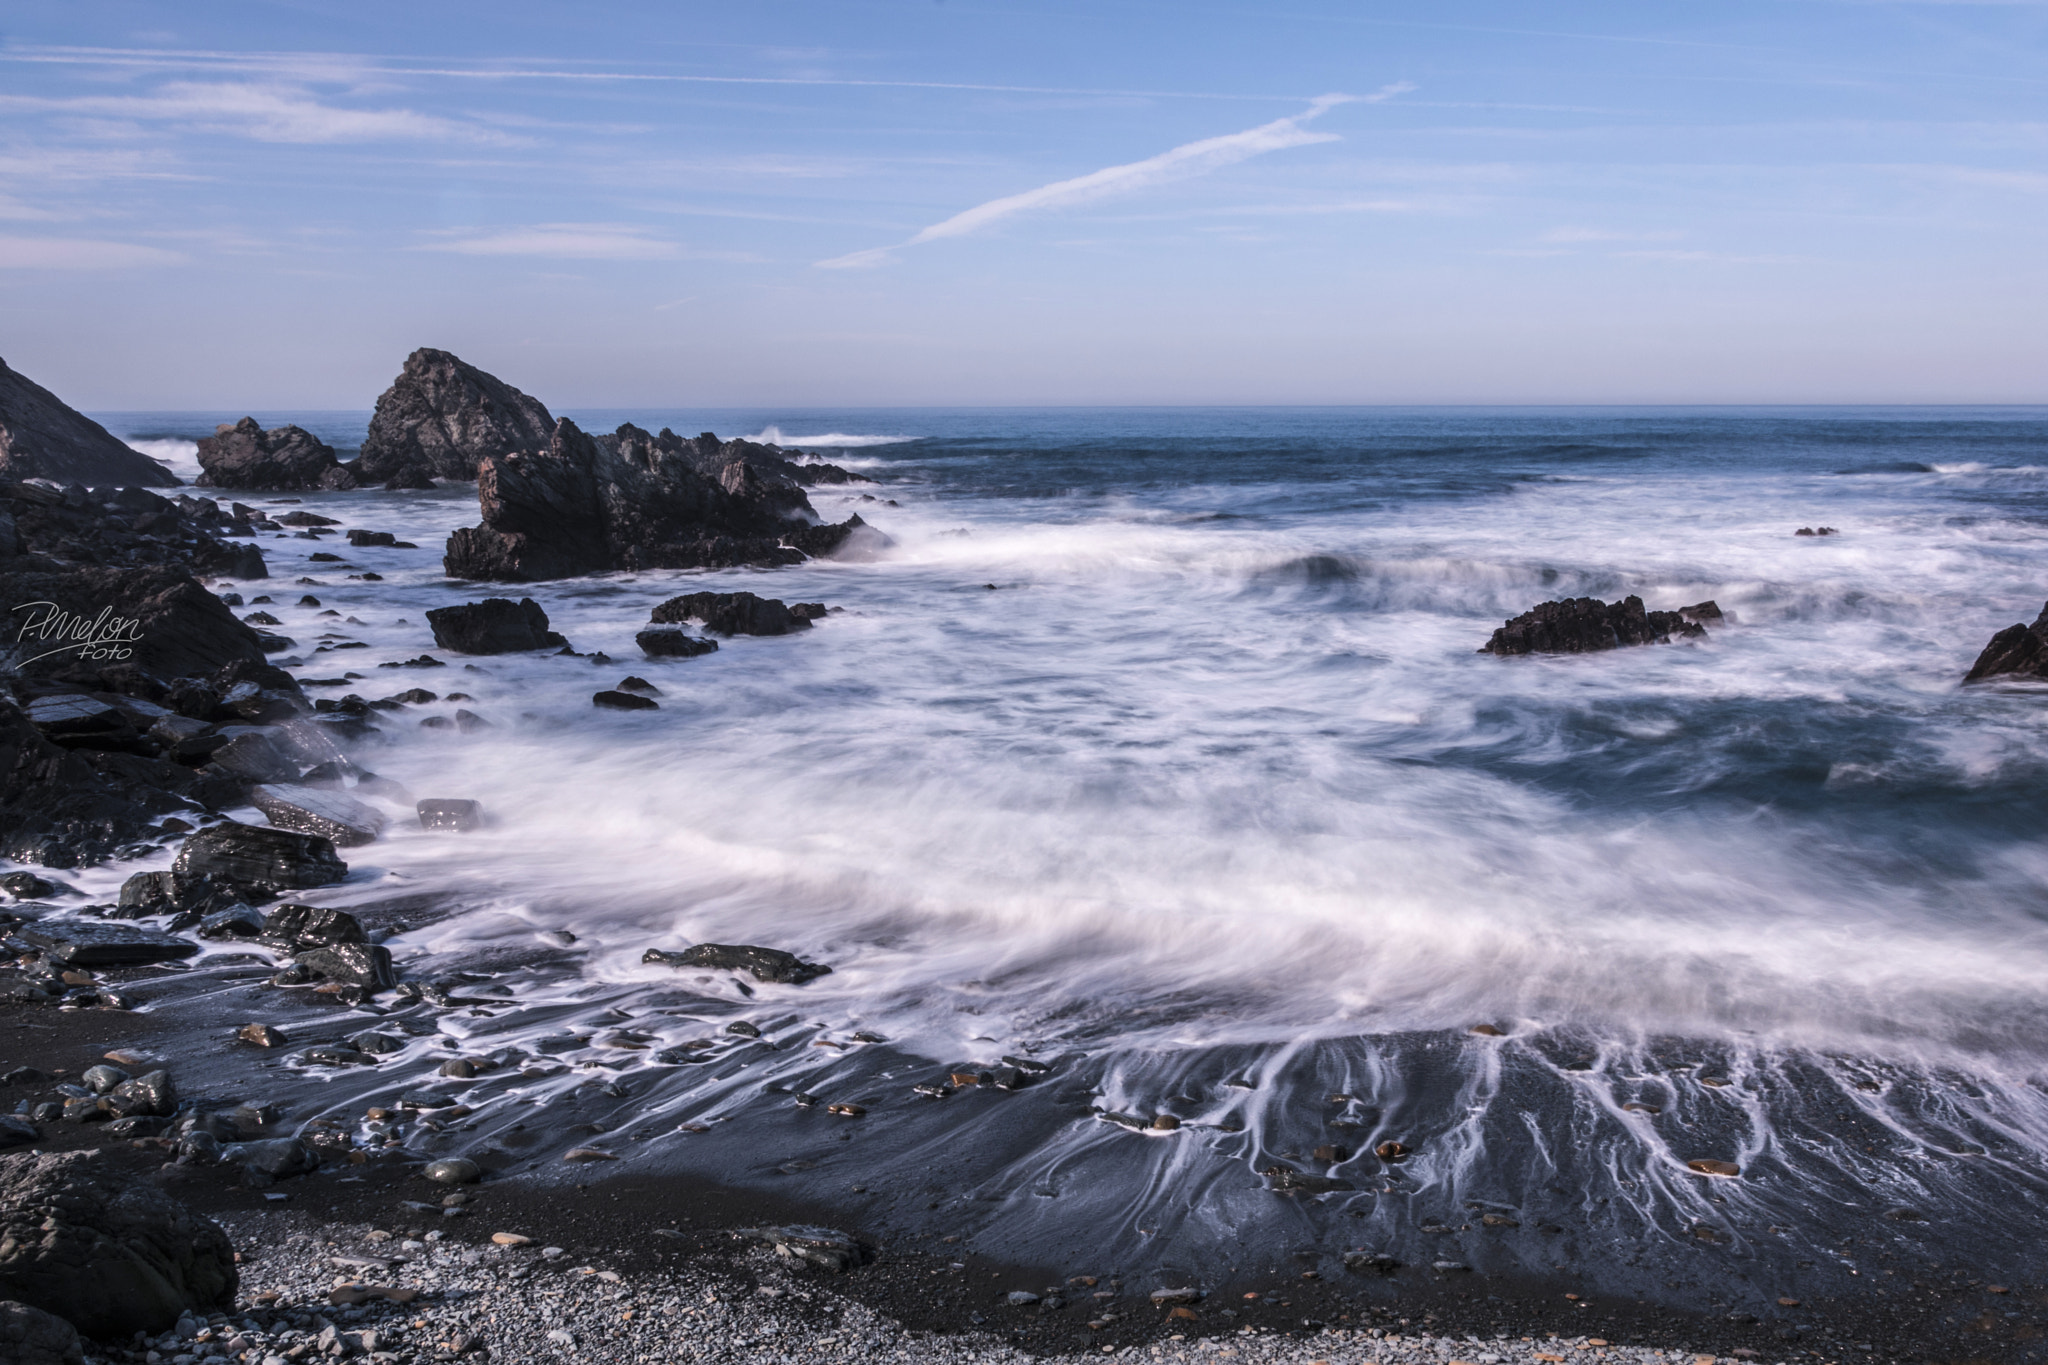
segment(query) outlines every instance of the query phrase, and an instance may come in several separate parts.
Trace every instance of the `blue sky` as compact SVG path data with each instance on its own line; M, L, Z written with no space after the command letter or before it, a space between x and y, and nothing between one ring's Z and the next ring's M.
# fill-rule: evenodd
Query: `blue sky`
M2048 401L2048 5L1761 0L1714 3L985 3L981 0L768 0L750 5L311 0L61 5L0 2L0 356L86 408L367 408L414 346L447 346L561 408L604 405L1186 403Z

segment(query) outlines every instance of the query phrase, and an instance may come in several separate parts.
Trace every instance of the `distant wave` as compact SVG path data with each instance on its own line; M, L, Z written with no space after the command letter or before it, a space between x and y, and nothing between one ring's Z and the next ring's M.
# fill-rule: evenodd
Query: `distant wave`
M197 444L190 439L173 437L128 437L123 439L126 445L165 466L174 474L188 481L196 478L201 471L197 456Z
M789 447L813 446L842 449L895 444L916 441L920 437L895 435L865 435L834 432L816 435L785 435L780 428L770 425L761 432L743 439L758 443Z

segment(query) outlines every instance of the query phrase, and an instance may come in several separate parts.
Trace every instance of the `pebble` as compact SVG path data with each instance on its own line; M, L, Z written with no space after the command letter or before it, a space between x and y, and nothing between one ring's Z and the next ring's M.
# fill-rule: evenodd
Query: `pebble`
M446 1184L465 1184L477 1182L482 1176L481 1168L474 1162L465 1158L447 1158L429 1163L421 1172L427 1179Z
M266 1024L251 1023L240 1029L237 1034L238 1040L269 1048L286 1046L289 1042L287 1035L280 1030Z

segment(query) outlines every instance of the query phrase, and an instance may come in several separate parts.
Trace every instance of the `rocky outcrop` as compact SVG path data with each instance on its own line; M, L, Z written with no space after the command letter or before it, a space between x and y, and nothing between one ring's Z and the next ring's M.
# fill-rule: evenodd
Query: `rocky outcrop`
M190 573L260 579L267 574L261 550L233 538L253 535L252 522L225 515L213 500L183 495L170 499L137 487L91 491L78 487L60 491L38 484L0 484L0 567L7 567L13 555L29 561L121 567L159 566L180 568Z
M566 647L564 637L550 630L546 613L531 597L515 602L505 598L490 598L479 602L432 609L425 613L437 646L451 651L470 654L497 654Z
M1994 635L1963 680L1968 683L2004 678L2048 678L2048 604L2044 604L2042 612L2031 625L2015 624Z
M124 663L165 678L212 673L235 661L260 663L265 656L258 633L234 617L223 601L175 568L52 567L0 572L0 602L12 608L0 659L27 674L54 675L83 664L98 667Z
M693 967L745 971L764 982L800 984L831 972L831 967L804 961L787 951L752 945L699 944L678 953L649 948L643 955L643 963L682 967Z
M274 890L309 888L343 881L348 869L327 837L275 828L224 822L188 837L174 862L173 871L181 877L211 877L238 884Z
M1721 622L1723 614L1712 601L1674 611L1647 611L1641 599L1632 595L1616 603L1604 603L1591 597L1546 602L1526 613L1507 621L1479 651L1504 656L1550 653L1595 652L1628 646L1670 642L1674 638L1705 638L1704 621Z
M429 477L476 480L481 462L489 458L545 447L556 424L542 403L446 351L424 348L410 354L395 382L379 399L357 463L357 476L364 482L398 481L402 487L417 487Z
M13 1365L85 1365L82 1343L76 1329L61 1317L12 1300L0 1302L0 1360Z
M786 604L778 599L766 599L745 591L729 593L698 592L669 599L652 609L650 624L671 625L700 621L706 630L717 634L774 636L809 629L811 622L827 614L823 604L811 603Z
M231 1242L218 1224L194 1214L150 1183L117 1173L92 1153L0 1156L0 1296L64 1318L87 1336L105 1339L127 1338L137 1331L157 1334L174 1326L182 1312L204 1315L233 1308L238 1279Z
M292 424L266 431L250 416L236 423L218 425L215 435L198 441L198 458L204 472L196 482L199 486L255 490L353 489L358 486L354 474L341 465L333 449L302 428Z
M109 432L0 360L0 476L10 480L47 479L63 484L176 486L180 481L161 465L115 438Z
M857 516L836 526L820 525L802 487L785 472L789 464L768 448L742 441L721 442L709 433L687 442L666 429L656 437L628 424L603 441L590 436L565 419L558 422L542 448L483 459L477 475L483 525L459 530L449 539L443 567L451 577L509 582L534 581L616 570L785 565L836 549L864 525Z
M183 802L163 791L138 787L101 774L84 755L60 748L40 733L20 708L0 701L0 857L54 867L69 867L98 861L142 837L154 818L182 807Z

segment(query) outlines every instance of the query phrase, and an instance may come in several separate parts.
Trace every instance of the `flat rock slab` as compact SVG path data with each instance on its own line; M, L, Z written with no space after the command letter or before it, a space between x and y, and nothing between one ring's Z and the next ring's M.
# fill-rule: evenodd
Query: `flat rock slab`
M172 869L183 876L214 876L242 884L281 889L305 888L331 884L345 879L348 866L337 856L333 842L325 836L226 822L194 834L184 843Z
M114 706L85 695L66 694L36 698L24 708L32 725L46 734L59 734L120 728L125 723L125 717Z
M745 971L764 982L799 984L831 972L831 967L804 961L785 951L752 945L699 944L678 953L648 948L641 961L677 967L696 967Z
M370 806L342 792L287 784L269 784L254 786L250 798L275 827L325 837L339 847L353 847L373 842L383 831L388 822L385 816Z
M198 944L174 935L134 925L45 919L15 930L16 936L43 949L48 960L65 967L93 968L147 964L193 956L200 950Z

